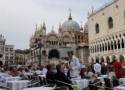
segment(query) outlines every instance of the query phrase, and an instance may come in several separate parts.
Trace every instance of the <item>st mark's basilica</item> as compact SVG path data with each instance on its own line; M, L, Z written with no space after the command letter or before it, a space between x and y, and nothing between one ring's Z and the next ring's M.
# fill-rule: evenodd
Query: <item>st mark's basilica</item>
M83 29L82 25L80 25L74 20L73 20L71 13L69 13L68 21L67 19L62 25L60 24L59 23L58 33L56 33L53 27L50 33L46 33L47 29L45 22L39 27L36 24L36 29L34 34L31 36L30 41L30 49L31 57L28 61L28 63L32 63L37 65L38 63L42 64L53 63L65 62L68 58L67 53L67 51L73 51L76 56L79 57L80 61L83 63L87 63L89 55L88 35L88 27L87 22L84 27Z

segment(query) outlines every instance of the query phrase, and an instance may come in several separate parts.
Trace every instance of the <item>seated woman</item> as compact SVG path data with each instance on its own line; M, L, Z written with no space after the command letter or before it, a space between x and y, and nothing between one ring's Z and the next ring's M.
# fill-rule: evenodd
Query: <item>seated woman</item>
M54 79L57 80L71 84L71 80L67 78L64 72L64 68L63 65L58 64L56 67L57 72L54 76Z
M10 68L10 74L13 76L18 76L18 71L17 66L12 66L12 68Z
M54 82L53 81L54 79L54 75L53 66L49 64L48 66L47 64L47 71L46 76L48 83Z
M109 67L108 65L108 76L106 76L110 79L117 79L114 68L111 64Z
M92 71L91 67L89 67L91 66L87 67L84 73L84 77L90 79L90 83L94 83L95 79L96 81L97 75L98 74L94 74Z

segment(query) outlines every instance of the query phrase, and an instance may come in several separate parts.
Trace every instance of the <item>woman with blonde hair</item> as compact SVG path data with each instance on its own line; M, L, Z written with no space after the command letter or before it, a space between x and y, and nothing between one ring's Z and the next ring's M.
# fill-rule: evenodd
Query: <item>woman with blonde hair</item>
M109 67L108 65L108 78L111 79L116 79L116 77L117 79L114 69L115 71L114 66L110 65Z
M94 74L92 71L91 67L89 66L88 66L85 71L84 74L85 77L90 79L91 83L92 83L96 80L97 76L97 74Z

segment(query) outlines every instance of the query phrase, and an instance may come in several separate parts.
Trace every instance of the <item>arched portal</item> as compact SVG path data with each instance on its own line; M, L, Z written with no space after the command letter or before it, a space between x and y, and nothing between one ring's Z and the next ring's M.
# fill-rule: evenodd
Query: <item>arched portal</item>
M49 59L55 58L59 59L60 58L59 51L55 49L51 49L53 50L50 50L48 58Z
M42 56L45 61L46 58L46 51L44 49L42 52Z
M94 63L94 59L92 57L91 59L91 63Z
M3 58L3 56L4 55L0 54L0 58Z
M114 54L112 57L112 61L116 60L116 56Z
M107 64L109 64L110 63L110 59L107 55L106 60Z
M124 61L124 57L125 56L121 55L119 57L120 62L123 63Z
M46 56L46 51L44 49L42 52L43 57L44 56Z
M101 58L101 62L104 62L104 58L102 56Z

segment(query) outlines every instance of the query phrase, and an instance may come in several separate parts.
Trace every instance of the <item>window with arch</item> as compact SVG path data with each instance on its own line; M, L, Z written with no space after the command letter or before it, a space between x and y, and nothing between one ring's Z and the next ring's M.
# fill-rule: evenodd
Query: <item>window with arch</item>
M114 48L117 49L117 44L115 40L114 43Z
M122 48L124 48L124 40L123 39L121 40Z
M120 49L120 40L118 40L118 49Z
M109 29L113 28L113 21L112 17L109 17L108 20L108 27Z
M111 40L111 50L113 50L113 42Z
M107 51L107 43L105 43L105 51Z
M96 34L100 33L99 32L99 24L97 23L96 22L95 29Z

